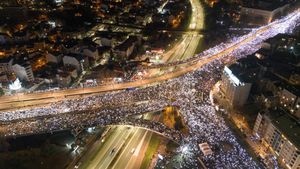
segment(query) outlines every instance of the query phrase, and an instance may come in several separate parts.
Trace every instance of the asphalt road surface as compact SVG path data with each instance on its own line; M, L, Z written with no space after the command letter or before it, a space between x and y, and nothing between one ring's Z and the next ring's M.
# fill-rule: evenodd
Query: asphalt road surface
M141 165L144 158L145 153L148 147L150 140L152 136L152 132L144 129L134 127L124 126L116 126L111 129L109 134L102 140L98 140L92 147L81 159L77 164L80 164L78 168L85 169L131 169L138 169Z

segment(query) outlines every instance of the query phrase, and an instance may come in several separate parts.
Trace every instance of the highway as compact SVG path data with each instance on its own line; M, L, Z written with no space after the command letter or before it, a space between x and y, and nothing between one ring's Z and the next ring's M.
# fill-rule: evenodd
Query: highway
M163 55L162 59L163 63L167 62L171 62L185 59L193 56L195 53L199 43L202 37L202 35L200 35L198 31L204 29L204 16L205 16L203 8L201 4L198 0L190 0L191 6L192 8L191 19L188 30L189 32L184 35L183 36L183 40L176 45L164 55ZM170 57L170 53L172 54Z
M201 4L198 0L190 0L192 10L190 22L187 31L190 31L189 32L185 34L183 34L183 39L174 45L172 49L163 54L161 60L164 63L170 63L176 61L184 60L194 56L200 41L202 40L203 36L199 34L199 30L203 30L204 28L204 19L205 13L204 15L204 10ZM155 76L164 72L166 70L162 69L157 69L155 70L149 70L144 78L146 77L150 77Z
M236 39L229 45L225 45L221 44L217 52L213 52L202 57L193 62L189 62L184 67L165 74L164 75L130 82L126 82L117 84L105 85L92 88L76 89L71 89L45 93L11 96L5 96L3 102L7 103L14 99L23 99L25 103L29 98L34 99L27 102L34 102L43 98L48 98L53 97L58 100L62 100L71 95L79 95L123 89L134 87L148 86L153 85L149 87L127 92L111 92L102 97L109 97L116 94L122 98L129 98L129 100L134 96L139 96L145 100L152 96L158 96L158 100L163 99L158 105L147 104L153 111L158 108L162 104L166 103L165 98L175 98L176 105L180 105L182 112L187 112L185 115L187 116L192 139L189 140L192 146L196 146L199 141L203 142L209 140L219 147L221 144L220 139L230 141L235 147L230 154L228 153L216 152L215 160L214 164L207 162L212 166L231 166L226 168L232 168L237 165L245 166L254 164L252 160L247 155L241 146L237 142L233 142L235 137L221 120L216 123L216 116L210 104L204 103L193 99L196 93L200 91L209 91L216 80L218 74L227 58L234 59L246 55L251 52L253 53L253 48L258 49L261 42L280 33L288 32L298 24L300 19L300 12L298 10L289 15L266 26L254 30L246 36ZM24 131L36 132L43 127L52 129L65 127L68 121L75 126L87 122L91 125L95 124L97 118L104 118L96 124L105 124L105 119L108 119L108 115L117 115L121 117L132 112L132 107L125 107L112 111L100 111L88 113L88 111L81 115L73 117L78 114L66 113L57 117L42 121L37 119L37 123L21 125L23 121L20 122L20 131ZM82 103L83 99L77 99L72 107L78 109L78 106L84 106ZM156 86L151 84L165 81L169 81ZM137 111L150 110L142 106ZM10 130L13 134L19 131L19 130ZM7 129L9 130L18 124L14 124ZM71 105L72 100L67 102L67 105ZM191 75L186 73L197 71ZM175 97L164 97L172 95L173 93ZM168 80L174 78L181 77L173 80ZM199 70L204 66L208 67ZM162 90L155 90L156 87ZM191 100L196 102L188 102Z
M106 92L125 89L128 88L138 87L145 86L165 81L166 80L178 77L185 74L196 70L218 59L228 55L237 50L244 49L244 45L254 42L268 36L274 36L273 34L269 35L264 35L271 31L277 31L280 33L279 27L282 26L288 27L291 21L293 23L299 21L299 9L287 17L281 20L275 22L263 27L257 29L248 36L230 46L225 48L217 53L200 58L197 62L194 61L190 63L185 64L181 69L177 69L172 72L169 72L162 75L140 80L115 84L107 84L91 88L86 88L70 89L48 92L40 93L22 94L18 94L10 96L6 96L0 97L0 109L10 109L32 105L38 105L42 102L50 102L62 100L71 95L82 95L94 93ZM40 101L43 99L45 101Z
M84 169L105 169L109 168L116 169L131 169L140 168L141 165L150 140L152 136L152 132L144 129L126 126L114 126L110 132L103 140L99 140L96 142L94 144L87 154L83 156L77 164L79 164L79 168Z
M143 160L151 138L153 133L151 131L136 127L129 126L125 125L120 125L116 126L111 126L109 132L104 136L100 139L97 140L81 158L77 163L77 166L82 169L97 169L99 168L104 169L108 168L117 169L135 169L140 168ZM144 116L140 116L144 119L153 120L158 120L160 116L154 116L148 113ZM74 164L67 168L74 168Z
M42 102L64 100L69 97L77 97L83 95L110 91L109 95L118 95L122 98L128 97L129 101L134 96L144 97L149 99L149 96L157 96L162 101L159 106L150 104L145 105L154 109L147 109L142 106L138 108L139 113L142 109L153 110L153 111L166 102L165 98L175 98L177 106L179 104L183 112L187 112L185 115L188 120L190 132L189 141L192 148L198 147L197 143L209 140L214 147L220 147L225 140L233 146L231 153L215 152L214 163L206 162L214 168L233 168L238 165L244 166L251 166L255 164L240 145L239 143L235 141L235 137L226 126L226 124L220 119L216 122L217 117L211 105L202 101L198 101L195 96L200 91L208 91L214 83L216 70L220 71L225 61L213 62L228 55L232 59L238 58L241 50L243 54L253 46L258 46L262 41L279 33L287 32L295 23L299 23L300 17L300 11L298 10L288 16L269 25L256 29L247 36L246 35L215 53L208 54L191 62L187 62L182 68L166 73L162 75L136 81L105 85L91 88L69 89L43 93L21 94L10 96L0 97L0 106L10 105L6 108L15 108L19 106L40 104ZM120 156L130 160L125 167L131 168L131 166L136 167L139 165L134 153L145 150L138 148L147 143L148 137L148 132L137 131L139 129L127 128L126 127L116 131L116 134L104 140L103 147L89 163L90 168L103 168L118 167L124 164L117 158ZM104 111L86 112L79 114L66 113L43 121L38 118L36 128L33 127L35 123L24 125L20 124L21 131L28 129L35 129L34 134L39 129L45 126L51 129L55 129L55 127L62 125L66 128L67 120L75 126L87 122L91 125L102 122L112 115L116 115L121 118L133 111L133 107L122 107L122 109L117 109L115 111ZM150 85L154 86L129 92L118 93L112 91L135 87L149 86ZM81 104L83 99L69 101L67 105L71 105L73 101L79 103L72 106L77 110L80 106L85 107L85 105ZM211 65L206 69L202 69L193 74L185 75L207 65ZM167 80L171 84L163 83L159 85L152 85ZM155 90L151 89L160 86L162 90ZM131 156L127 157L129 151L133 150ZM138 141L142 140L142 142L134 142L136 137ZM175 97L164 97L167 96L172 96L173 93ZM181 77L174 80L170 80L177 77ZM18 130L12 130L13 134ZM102 117L101 121L96 119ZM21 123L27 120L22 119ZM197 73L203 70L203 73ZM135 93L137 95L128 95ZM7 129L12 128L14 124ZM177 63L174 67L178 67ZM167 130L165 128L161 131Z
M127 144L124 149L118 157L116 161L112 167L112 169L136 169L140 168L145 154L150 142L150 140L153 134L152 132L147 130L141 129L137 129L137 134L132 137L132 138ZM158 121L160 116L156 116L154 117L148 113L143 117L144 119L153 120Z
M112 167L114 169L135 169L140 168L142 162L150 140L152 135L153 134L149 131L141 129L137 129L136 133L134 133L133 137L132 137L124 148L120 153L120 154L116 160L116 161Z
M119 126L121 127L117 127L113 134L106 140L104 141L103 148L102 147L98 153L97 153L95 157L89 164L86 168L89 169L97 169L99 168L104 169L108 168L118 153L129 137L132 133L136 132L136 129L128 128L125 126Z
M4 96L0 97L0 110L14 109L31 106L44 106L44 104L54 103L60 100L65 99L70 96L91 93L96 93L117 90L129 88L134 86L130 82L128 85L124 84L121 86L114 84L108 84L96 89L83 88L77 89L72 89L56 91L49 92L28 94L20 93L10 96ZM191 19L188 30L191 31L183 35L183 39L172 47L172 48L162 55L162 62L171 62L192 57L194 54L202 37L196 30L202 30L204 27L204 11L202 6L198 0L190 0L191 5L192 9ZM161 70L152 70L146 75L149 77L155 76L165 70ZM135 85L136 87L141 86L146 83L140 82L142 83L137 82L138 85ZM91 30L95 31L101 27L97 26ZM145 82L150 84L158 80L154 78L152 82Z

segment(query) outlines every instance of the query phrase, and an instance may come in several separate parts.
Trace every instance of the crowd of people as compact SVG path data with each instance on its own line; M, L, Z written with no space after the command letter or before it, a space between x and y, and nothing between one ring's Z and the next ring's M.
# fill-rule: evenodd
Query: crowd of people
M59 130L77 128L83 128L86 126L102 125L106 125L119 122L127 118L127 116L139 114L143 111L147 112L161 109L163 105L166 106L166 103L158 100L154 100L148 102L144 104L135 103L104 108L99 108L80 110L75 111L56 114L47 113L47 115L43 116L37 116L29 118L20 119L9 121L2 122L3 126L3 129L5 129L5 136L11 136L27 134L42 132L51 132ZM79 110L82 105L79 101L77 105ZM44 110L52 108L50 107L42 109ZM74 104L68 105L73 106ZM68 103L70 101L65 101ZM70 110L72 108L67 108ZM84 104L84 102L81 103ZM71 107L76 108L77 107Z
M187 146L190 152L186 156L182 166L189 166L189 168L200 168L196 158L200 157L208 168L259 168L259 166L240 144L235 136L226 124L223 118L217 114L209 98L209 92L213 86L220 78L224 64L230 60L253 53L258 47L261 42L267 38L290 30L297 22L300 17L300 14L290 14L292 15L282 19L284 22L277 25L273 28L263 33L254 40L250 41L234 51L230 54L213 61L195 72L189 73L178 78L169 80L159 84L137 89L117 91L99 95L67 100L63 100L45 107L34 108L25 110L8 111L0 113L0 121L3 125L2 130L5 136L13 136L41 132L51 132L64 129L84 128L89 126L115 124L127 124L140 126L149 128L162 133L175 140L182 140L181 144ZM160 110L169 105L178 106L189 128L189 136L182 139L179 133L169 129L160 123L148 122L144 120L134 119L128 120L128 116L140 114L146 112ZM203 142L207 142L213 151L213 155L204 156L199 149L198 145ZM202 93L204 97L199 98L199 93Z
M196 92L188 91L182 92L186 95L185 100L179 100L180 102L176 104L181 105L181 111L185 118L190 130L190 136L187 140L188 147L194 152L199 152L194 155L202 158L208 168L258 168L257 164L253 160L242 147L241 147L236 138L227 126L223 118L216 114L216 112L213 106L210 101L209 96L208 90L204 90L204 100L198 100ZM202 81L196 85L196 91L207 88L211 88L215 84L221 73L218 69L214 69L214 66L211 65L208 72L204 70L203 72L197 72L192 76L188 78L189 81L193 81L192 79L196 77L195 81ZM213 155L203 156L198 146L206 141L210 146L213 152ZM225 145L229 145L230 149L224 149ZM214 77L208 74L213 72ZM188 163L189 159L185 161ZM190 161L193 162L192 158ZM190 156L191 158L194 156Z
M188 125L190 130L190 137L184 138L184 144L189 144L195 157L201 155L197 145L202 142L207 142L212 146L214 153L211 157L203 159L210 165L215 165L211 167L232 166L234 164L241 166L256 165L248 155L244 149L239 145L234 136L226 126L223 120L216 115L214 109L208 100L209 91L216 81L220 76L220 70L216 64L210 64L201 70L154 86L128 91L123 91L77 99L61 101L48 107L28 110L26 112L30 114L31 111L42 110L45 116L33 116L35 113L29 118L20 120L16 118L14 123L5 124L6 134L18 135L23 133L26 134L40 132L46 132L74 128L83 128L88 126L114 124L119 123L126 124L127 122L122 120L129 116L151 111L160 110L169 105L180 106L180 111ZM134 120L127 123L133 125L139 125L144 124L144 127L149 127L159 132L163 131L172 138L172 133L160 125L153 123L148 124L144 122L139 123L139 120ZM217 149L223 142L227 142L231 144L233 148L227 153ZM187 158L185 161L196 168L198 164L194 162L195 158ZM199 91L204 92L205 101L197 99ZM10 120L13 115L6 113ZM15 111L16 114L25 114ZM222 63L222 61L217 61L214 63ZM59 111L68 110L63 113Z
M160 122L153 121L141 119L129 118L128 119L118 122L118 124L129 125L136 126L144 128L149 129L156 132L157 133L169 138L174 141L178 143L179 143L182 141L183 137L182 133L180 131L172 129L166 126Z
M220 53L226 49L229 49L234 46L237 45L241 48L239 44L244 41L243 46L248 46L247 41L248 43L248 40L252 41L251 37L255 37L255 41L265 40L269 38L274 36L279 33L285 33L293 31L294 29L297 25L297 20L299 16L297 12L293 12L293 13L279 20L277 20L267 25L263 26L258 29L252 29L252 31L247 34L243 36L237 37L232 37L228 42L217 45L202 52L201 53L187 59L173 62L168 62L166 63L154 64L143 68L146 69L160 68L167 67L173 67L178 65L195 63L204 59ZM257 31L260 30L262 31ZM266 30L268 31L263 31Z

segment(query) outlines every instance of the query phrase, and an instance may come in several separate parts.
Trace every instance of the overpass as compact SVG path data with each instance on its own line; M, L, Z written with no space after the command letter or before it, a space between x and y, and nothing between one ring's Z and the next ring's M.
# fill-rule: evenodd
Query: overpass
M184 138L181 132L174 129L172 129L164 125L163 123L154 121L147 120L141 119L128 118L123 121L120 121L116 123L111 124L114 125L128 125L137 127L145 129L168 138L178 143L180 143L183 139Z
M102 116L93 116L96 118L91 120L82 122L75 125L73 121L69 119L70 115L75 117L82 113L76 113L72 114L68 113L67 116L62 117L61 115L45 116L36 118L32 118L23 120L17 120L6 122L2 122L0 130L0 136L6 138L25 136L33 134L50 133L57 131L66 130L81 130L90 127L100 126L115 125L128 125L145 129L165 137L178 143L182 142L183 136L179 131L169 128L160 122L153 121L141 119L131 118L127 118L121 119L115 118L111 120L105 121L107 117L106 115ZM60 118L64 118L61 123L53 124L53 122L57 122L56 118L57 119L62 119ZM47 127L41 127L45 125ZM96 112L90 111L94 113Z
M160 64L154 68L168 67L172 67L176 66L185 65L183 68L172 71L161 75L135 81L121 83L105 84L100 86L88 88L80 88L70 89L48 92L41 93L19 94L14 95L10 96L4 96L0 97L0 109L9 109L30 106L42 105L48 103L50 103L65 99L70 96L80 96L125 89L150 85L156 83L162 82L166 80L178 77L185 74L196 70L225 56L227 56L239 50L248 50L245 45L257 44L262 42L262 40L272 37L279 33L283 33L294 27L299 23L300 17L300 10L298 9L284 18L275 21L267 25L254 30L249 34L241 37L228 44L222 44L215 47L187 60L170 63Z
M157 82L168 80L165 78L150 78L147 80L132 82L127 82L120 84L106 84L92 88L72 88L64 90L54 91L49 91L37 93L21 93L13 95L0 97L0 110L15 109L24 108L22 107L38 106L56 102L60 100L67 99L73 97L94 94L98 94L104 92L126 89L127 88L138 87L151 84ZM166 53L163 58L167 62L177 58L184 59L190 57L194 54L199 42L201 38L200 36L193 36L199 33L195 30L203 30L204 26L204 14L202 6L198 0L190 0L192 11L190 24L188 30L190 32L182 41L175 44L173 48ZM182 51L180 50L187 51L182 54L177 51ZM173 77L169 76L168 75L168 79Z

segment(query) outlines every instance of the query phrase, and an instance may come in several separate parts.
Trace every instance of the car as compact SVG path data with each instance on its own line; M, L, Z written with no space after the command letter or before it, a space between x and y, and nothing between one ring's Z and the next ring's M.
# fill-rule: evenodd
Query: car
M76 169L78 169L81 164L81 162L80 162L73 167Z
M115 151L115 148L113 148L110 153L111 156Z
M124 90L128 91L132 91L136 89L135 87L130 87L132 88L127 88Z
M135 151L135 148L134 147L131 151L132 155Z

